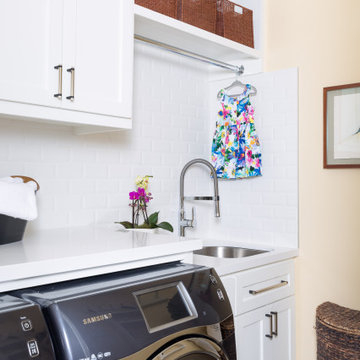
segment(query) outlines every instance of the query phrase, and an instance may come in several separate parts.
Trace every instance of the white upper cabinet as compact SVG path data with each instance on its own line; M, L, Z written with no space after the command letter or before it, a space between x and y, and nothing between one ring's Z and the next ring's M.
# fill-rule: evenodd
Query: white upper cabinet
M0 115L49 121L55 121L81 126L89 132L93 132L131 127L133 59L133 0L1 0L0 5L0 23L2 56L0 58ZM98 127L91 130L88 125Z
M57 102L53 95L57 86L57 79L54 65L61 63L62 49L62 2L57 0L1 0L0 5L0 44L1 48L0 67L0 99L41 105L56 106Z
M118 0L65 0L64 17L63 65L64 89L63 106L70 109L117 116L131 117L132 77L132 67L133 57L128 55L133 52L133 34L132 5L130 1ZM74 98L69 101L68 97L71 96L72 82L74 86Z

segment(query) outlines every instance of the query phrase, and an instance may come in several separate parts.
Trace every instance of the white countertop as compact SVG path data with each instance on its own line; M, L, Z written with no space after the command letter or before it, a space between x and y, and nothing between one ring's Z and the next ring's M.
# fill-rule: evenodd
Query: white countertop
M292 258L298 256L298 249L290 248L272 248L264 246L241 242L228 241L224 240L221 241L217 240L207 239L203 241L203 246L212 246L216 245L227 246L234 246L255 249L269 250L268 252L241 258L220 258L200 255L194 254L193 259L194 264L203 265L215 268L215 269L219 276L223 276L229 274L272 263Z
M0 292L48 283L95 275L147 266L171 261L184 260L188 262L192 260L192 251L202 247L201 240L182 238L163 231L159 234L117 230L113 227L100 226L44 230L31 236L25 236L22 241L0 246Z
M33 235L27 236L21 241L0 246L0 292L67 280L142 267L162 263L176 261L192 262L196 264L214 267L220 276L248 269L291 258L298 255L298 249L281 248L269 249L269 252L242 258L220 258L198 255L192 255L192 251L199 249L204 245L228 245L266 249L266 248L244 243L219 240L181 238L173 234L162 231L158 234L129 231L121 231L113 226L89 226L85 227L43 230Z

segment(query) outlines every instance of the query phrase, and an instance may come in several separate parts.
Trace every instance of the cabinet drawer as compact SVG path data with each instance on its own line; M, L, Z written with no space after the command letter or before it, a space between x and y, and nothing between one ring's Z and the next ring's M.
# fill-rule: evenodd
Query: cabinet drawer
M237 315L265 305L294 294L294 265L292 260L277 263L241 272L234 275L236 278L236 289L235 300L236 304L234 310Z

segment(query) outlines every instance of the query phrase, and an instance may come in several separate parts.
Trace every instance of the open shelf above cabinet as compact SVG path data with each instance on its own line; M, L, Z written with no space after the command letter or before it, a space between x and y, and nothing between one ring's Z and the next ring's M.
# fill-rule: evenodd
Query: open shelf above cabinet
M135 34L159 42L207 57L212 58L216 60L230 62L238 66L242 61L255 60L261 60L261 52L257 50L225 38L188 24L164 15L153 11L139 5L135 5Z

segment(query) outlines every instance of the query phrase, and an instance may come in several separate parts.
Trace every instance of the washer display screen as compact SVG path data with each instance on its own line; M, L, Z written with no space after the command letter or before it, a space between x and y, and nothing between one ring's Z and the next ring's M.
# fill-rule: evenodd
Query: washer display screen
M137 302L146 323L149 332L154 332L192 319L197 317L197 313L192 301L187 291L182 282L178 282L141 291L134 293Z

